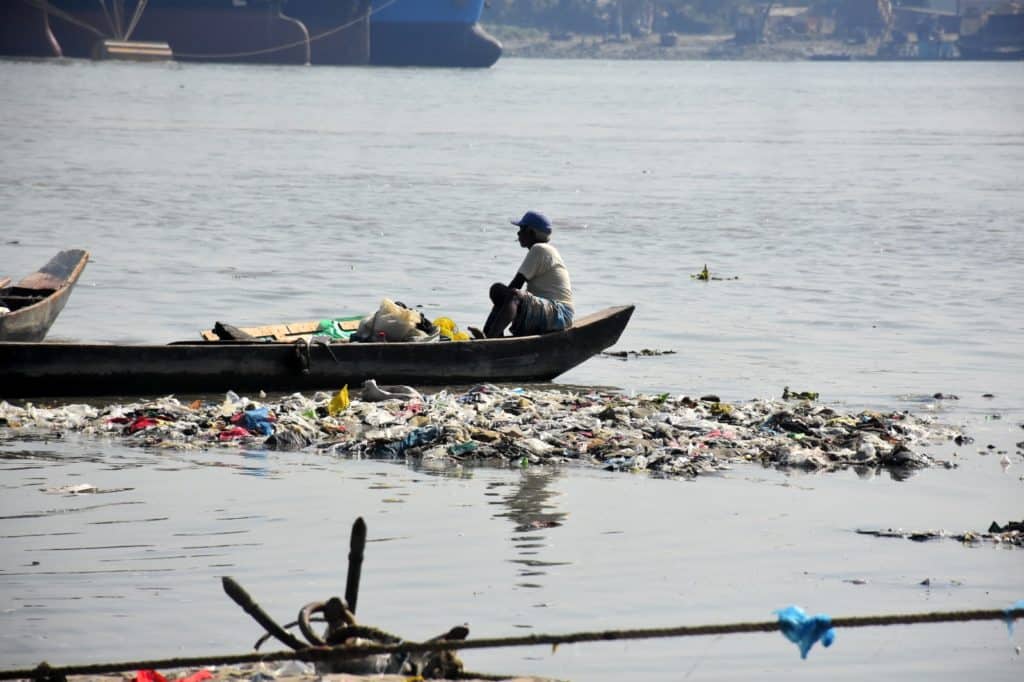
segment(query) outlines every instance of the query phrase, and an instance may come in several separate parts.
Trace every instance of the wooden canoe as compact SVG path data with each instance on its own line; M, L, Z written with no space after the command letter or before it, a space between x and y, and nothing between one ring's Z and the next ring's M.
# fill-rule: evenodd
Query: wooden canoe
M310 344L306 342L186 341L163 345L72 344L54 343L0 343L0 398L87 396L129 396L198 393L281 391L305 391L357 386L367 379L376 379L380 384L455 385L489 382L549 381L616 343L631 317L634 305L610 308L578 319L572 328L551 334L453 342L407 343L358 343Z
M0 341L18 341L35 342L43 340L55 320L65 305L72 290L88 261L90 255L87 251L75 249L60 252L41 268L12 286L0 285L0 305L11 311L0 315ZM8 282L10 278L2 278Z

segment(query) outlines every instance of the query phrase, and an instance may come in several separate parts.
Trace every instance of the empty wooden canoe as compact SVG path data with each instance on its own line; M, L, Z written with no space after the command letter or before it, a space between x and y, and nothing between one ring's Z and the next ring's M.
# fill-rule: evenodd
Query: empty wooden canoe
M0 305L9 312L0 311L0 341L22 341L33 342L43 340L53 323L64 307L76 282L87 264L89 256L87 251L74 249L60 252L41 268L12 286L0 286Z

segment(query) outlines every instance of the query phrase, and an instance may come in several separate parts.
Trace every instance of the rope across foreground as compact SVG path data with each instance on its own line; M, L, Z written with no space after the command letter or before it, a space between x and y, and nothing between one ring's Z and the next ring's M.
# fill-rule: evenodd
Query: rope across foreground
M539 634L500 638L483 638L454 641L411 642L360 646L310 647L297 651L284 651L264 654L216 655L69 666L51 666L43 662L37 668L0 671L0 680L20 679L53 680L74 675L91 675L145 669L163 669L295 660L309 662L350 659L379 654L411 653L547 645L553 646L592 642L776 632L782 629L778 621L762 621L659 628L629 629L581 632L559 635ZM1024 606L1017 604L1011 608L843 617L831 619L834 629L999 620L1011 624L1014 619L1024 617Z

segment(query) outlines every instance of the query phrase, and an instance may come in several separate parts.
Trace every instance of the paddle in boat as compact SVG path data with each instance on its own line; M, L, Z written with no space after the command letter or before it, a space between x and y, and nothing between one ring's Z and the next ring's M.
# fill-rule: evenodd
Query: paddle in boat
M75 249L60 252L40 269L11 286L9 277L0 277L0 341L16 341L35 342L42 341L66 303L74 286L88 262L89 255L87 251Z
M186 341L163 345L35 343L0 343L0 398L24 398L46 396L128 396L191 393L330 390L374 379L383 384L456 385L486 382L527 382L551 380L616 343L635 309L632 305L609 308L577 319L571 329L540 335L459 341L334 343L320 342L298 331L294 341L272 334L264 340L241 338Z

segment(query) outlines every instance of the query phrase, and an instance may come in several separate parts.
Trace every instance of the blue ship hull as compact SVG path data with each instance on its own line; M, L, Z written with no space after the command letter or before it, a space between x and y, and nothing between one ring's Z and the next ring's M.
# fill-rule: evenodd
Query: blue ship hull
M370 24L370 62L377 65L394 66L435 66L488 68L501 57L502 45L479 26L479 21L485 0L373 0Z
M0 54L13 56L91 58L106 39L168 43L175 60L210 62L226 61L247 63L353 65L369 63L369 28L370 0L147 0L123 0L119 3L97 0L0 0ZM123 14L111 11L115 6L124 9Z
M0 0L0 55L89 58L104 39L167 42L177 60L337 65L370 64L397 66L490 67L501 55L501 44L478 25L484 0L149 0L127 39L116 30L130 25L139 0L124 0L125 16L112 18L108 10L116 3L97 0Z

